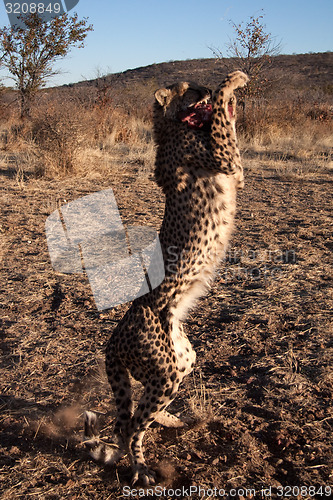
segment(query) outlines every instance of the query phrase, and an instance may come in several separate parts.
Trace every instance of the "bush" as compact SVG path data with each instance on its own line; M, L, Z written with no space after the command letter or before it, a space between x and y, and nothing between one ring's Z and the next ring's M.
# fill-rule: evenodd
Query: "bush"
M36 145L35 153L39 161L39 174L56 175L73 174L77 169L78 154L84 145L87 139L87 129L85 125L85 117L81 110L77 107L75 100L71 100L57 99L57 100L41 105L34 109L31 122L31 129L32 139Z

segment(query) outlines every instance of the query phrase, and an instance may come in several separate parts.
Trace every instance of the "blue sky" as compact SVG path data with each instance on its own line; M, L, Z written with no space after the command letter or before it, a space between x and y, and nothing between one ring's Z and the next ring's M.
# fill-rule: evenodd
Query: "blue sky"
M165 61L213 57L209 47L217 47L224 52L226 43L233 34L229 19L237 23L248 20L251 15L260 15L264 10L264 21L267 31L281 41L282 53L289 54L295 53L322 52L333 50L333 4L332 0L190 0L98 0L81 0L72 12L76 11L80 18L88 17L95 30L87 35L86 48L72 50L70 55L56 65L63 72L50 80L50 84L72 83L85 79L94 79L99 72L104 73L116 72ZM8 20L3 2L0 2L0 25L8 24Z

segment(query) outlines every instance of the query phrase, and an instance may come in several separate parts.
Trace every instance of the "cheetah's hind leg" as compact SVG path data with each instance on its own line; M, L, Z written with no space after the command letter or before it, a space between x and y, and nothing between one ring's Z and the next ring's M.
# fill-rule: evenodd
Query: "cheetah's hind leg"
M97 418L95 413L89 411L85 411L84 416L84 435L83 444L89 451L90 456L95 460L103 462L104 464L111 465L119 461L126 453L124 444L122 440L116 436L113 443L105 443L100 438L97 429Z

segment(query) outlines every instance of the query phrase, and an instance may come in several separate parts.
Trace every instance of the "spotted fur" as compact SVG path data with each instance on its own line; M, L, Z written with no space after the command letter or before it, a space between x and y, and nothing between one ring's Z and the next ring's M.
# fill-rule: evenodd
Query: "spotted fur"
M184 376L191 372L195 362L195 354L181 324L190 310L210 286L215 271L224 255L233 227L237 189L243 186L243 171L236 140L235 124L236 120L236 101L233 90L246 84L247 76L239 70L227 76L212 97L210 90L192 83L184 82L159 90L155 93L154 130L157 149L155 172L156 181L162 187L166 197L164 217L159 235L165 263L165 278L161 285L146 295L135 300L112 334L106 349L106 371L114 394L117 411L112 446L108 446L100 441L95 430L96 418L91 412L86 412L85 427L86 442L93 457L108 463L116 463L126 452L131 457L133 471L132 485L139 481L145 485L155 484L154 473L148 469L143 456L142 441L146 430L154 420L170 425L179 426L181 421L164 411L173 399ZM213 111L211 127L200 129L191 128L179 119L179 114L190 106L212 98ZM144 392L135 410L131 394L130 374L144 385Z

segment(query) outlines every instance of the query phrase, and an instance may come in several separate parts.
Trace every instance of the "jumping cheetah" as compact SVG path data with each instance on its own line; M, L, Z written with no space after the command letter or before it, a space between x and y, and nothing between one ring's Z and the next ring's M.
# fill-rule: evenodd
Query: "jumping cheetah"
M142 441L146 430L154 420L167 425L181 426L180 420L165 411L170 402L174 399L181 381L193 368L196 356L184 331L182 323L198 298L206 292L226 249L232 230L236 204L236 191L243 186L243 172L235 133L236 111L236 102L234 90L245 85L248 79L244 73L237 71L227 76L212 97L210 90L192 83L184 82L160 89L155 94L154 131L157 148L155 175L158 185L162 187L166 197L165 212L159 236L165 264L165 278L161 285L146 295L136 299L111 336L106 349L106 371L114 394L117 410L112 446L99 442L95 428L96 416L91 412L85 413L85 443L94 457L112 465L128 452L131 459L133 474L132 484L140 482L147 486L155 483L154 473L148 469L143 456ZM143 395L134 412L130 383L130 374L144 385Z

